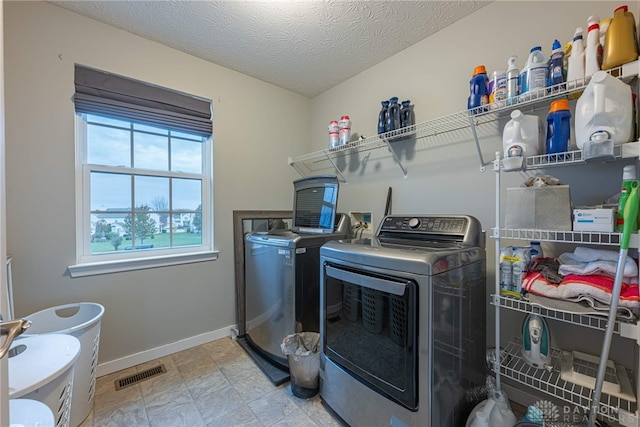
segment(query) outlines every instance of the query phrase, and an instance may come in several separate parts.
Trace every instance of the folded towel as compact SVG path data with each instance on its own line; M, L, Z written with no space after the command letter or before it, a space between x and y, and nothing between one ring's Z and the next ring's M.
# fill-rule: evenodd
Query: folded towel
M568 300L560 300L539 295L532 293L528 293L527 298L532 305L568 313L595 315L604 317L608 316L610 309L610 305L602 303L589 296L581 296ZM627 307L618 306L616 319L626 321L633 321L637 318L634 310Z
M617 267L618 255L618 251L581 247L577 247L573 253L564 253L559 256L560 266L558 272L563 275L575 274L583 276L594 275L603 275L611 277L615 277ZM623 282L634 284L638 284L638 266L632 257L626 256L623 277Z
M558 284L550 283L540 272L530 271L523 280L522 288L531 293L552 298L566 300L575 300L582 296L586 296L594 298L595 300L605 304L610 304L614 281L612 277L601 275L593 275L583 276L570 274L566 276L562 282ZM618 302L619 306L634 309L640 309L640 292L637 284L631 284L622 282L620 297Z

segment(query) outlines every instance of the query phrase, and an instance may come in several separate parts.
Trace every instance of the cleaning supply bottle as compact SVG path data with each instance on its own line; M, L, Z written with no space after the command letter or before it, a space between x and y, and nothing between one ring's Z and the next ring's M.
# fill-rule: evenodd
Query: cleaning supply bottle
M334 148L339 146L339 128L338 121L334 120L331 120L328 127L329 135L329 148Z
M526 63L519 76L520 97L521 101L545 95L543 90L547 85L547 76L548 72L547 65L548 61L541 49L541 46L534 46L530 51L530 53Z
M571 115L567 99L559 99L551 103L550 109L547 118L547 125L546 144L545 148L546 154L555 154L568 152L570 135L570 123ZM563 160L564 156L553 156L552 159Z
M530 241L531 251L531 264L533 265L534 261L539 258L543 258L544 257L543 252L540 241Z
M577 27L574 33L571 50L571 53L568 60L567 81L569 88L574 88L583 84L583 80L585 76L585 56L583 40L583 30L581 27Z
M589 16L587 23L588 25L588 30L585 51L585 77L591 77L596 72L600 70L602 59L602 47L600 43L600 24L599 26L600 19L596 16Z
M344 145L349 143L351 139L351 124L350 117L346 115L343 115L338 123L339 123L339 145Z
M472 78L470 81L470 94L468 100L468 109L474 110L477 109L474 113L484 111L479 109L489 103L488 78L485 66L483 65L479 65L475 67Z
M506 100L506 71L502 70L499 70L492 72L491 77L489 81L489 103L492 104L496 102L500 104L494 107L499 107L503 105L502 103Z
M544 139L544 125L538 116L534 115L526 115L517 109L511 112L511 120L505 126L503 132L503 154L505 158L519 155L523 157L536 155L540 154L542 143Z
M401 102L400 116L401 126L402 128L413 125L413 113L410 100L406 100Z
M598 71L592 77L589 83L576 103L575 112L575 137L577 148L583 150L584 145L588 142L595 143L607 140L612 140L613 144L621 144L631 141L633 130L633 114L632 91L630 86L619 79L604 71ZM586 151L591 151L588 147Z
M392 97L389 101L389 106L387 112L386 128L385 128L387 132L395 130L401 128L400 115L400 107L398 103L398 97Z
M519 89L519 70L517 64L518 57L514 55L508 59L507 64L508 67L506 73L506 90L507 104L511 104L516 103L518 99Z
M382 107L379 113L378 122L378 126L377 130L378 134L381 134L386 132L386 127L387 113L389 105L389 101L381 101Z
M602 20L599 24L600 28L600 43L603 49L603 53L604 53L604 49L606 38L606 34L611 21L612 21L612 18L607 18Z
M616 223L616 230L621 233L624 229L625 218L624 214L627 203L638 203L637 193L638 183L640 182L637 178L636 165L628 165L623 168L623 178L621 191L618 208ZM632 232L638 229L637 219L637 214L630 226ZM635 187L635 202L631 197Z
M605 42L605 46L603 58L602 69L606 70L617 67L629 62L637 60L639 55L636 37L635 19L632 13L628 11L628 6L624 5L615 9L613 18L607 30Z
M563 90L564 88L562 84L565 82L564 66L564 51L559 41L556 39L552 46L552 53L548 62L548 79L547 86L551 87L551 92L557 92Z

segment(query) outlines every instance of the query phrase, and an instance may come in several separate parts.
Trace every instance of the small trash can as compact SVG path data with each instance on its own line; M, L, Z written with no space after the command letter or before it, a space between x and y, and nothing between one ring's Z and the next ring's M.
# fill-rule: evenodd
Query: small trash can
M81 346L79 355L75 363L73 387L71 398L71 413L69 426L73 427L78 426L86 419L90 412L94 401L96 372L98 357L101 321L105 308L101 305L96 303L82 302L48 308L24 317L31 321L32 325L23 336L37 335L54 333L72 335L80 341Z
M303 398L310 398L317 394L319 390L319 368L320 364L319 349L319 343L320 337L318 333L312 332L302 332L300 333L292 334L285 337L281 345L281 349L286 356L288 361L291 379L291 391L296 397Z

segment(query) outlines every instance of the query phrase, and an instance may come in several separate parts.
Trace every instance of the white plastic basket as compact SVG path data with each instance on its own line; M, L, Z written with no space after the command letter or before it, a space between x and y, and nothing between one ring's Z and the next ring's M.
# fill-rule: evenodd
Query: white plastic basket
M55 421L51 427L69 427L72 407L74 374L75 364L78 360L81 349L80 341L75 337L65 334L45 334L33 336L20 337L13 342L8 354L9 382L9 399L32 399L43 403L49 407Z
M93 403L95 392L95 383L99 346L101 319L104 313L104 307L96 303L83 302L53 307L25 316L33 323L23 336L53 333L69 334L77 338L81 344L80 354L75 364L70 423L71 427L78 427L90 413Z

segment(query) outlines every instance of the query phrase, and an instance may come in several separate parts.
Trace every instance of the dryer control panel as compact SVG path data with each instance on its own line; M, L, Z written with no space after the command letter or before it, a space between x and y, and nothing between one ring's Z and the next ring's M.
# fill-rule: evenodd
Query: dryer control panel
M478 246L481 241L482 230L479 222L476 218L466 215L388 215L382 221L377 231L376 237L392 237L396 239L419 240L427 238L431 240L454 241L467 245Z

